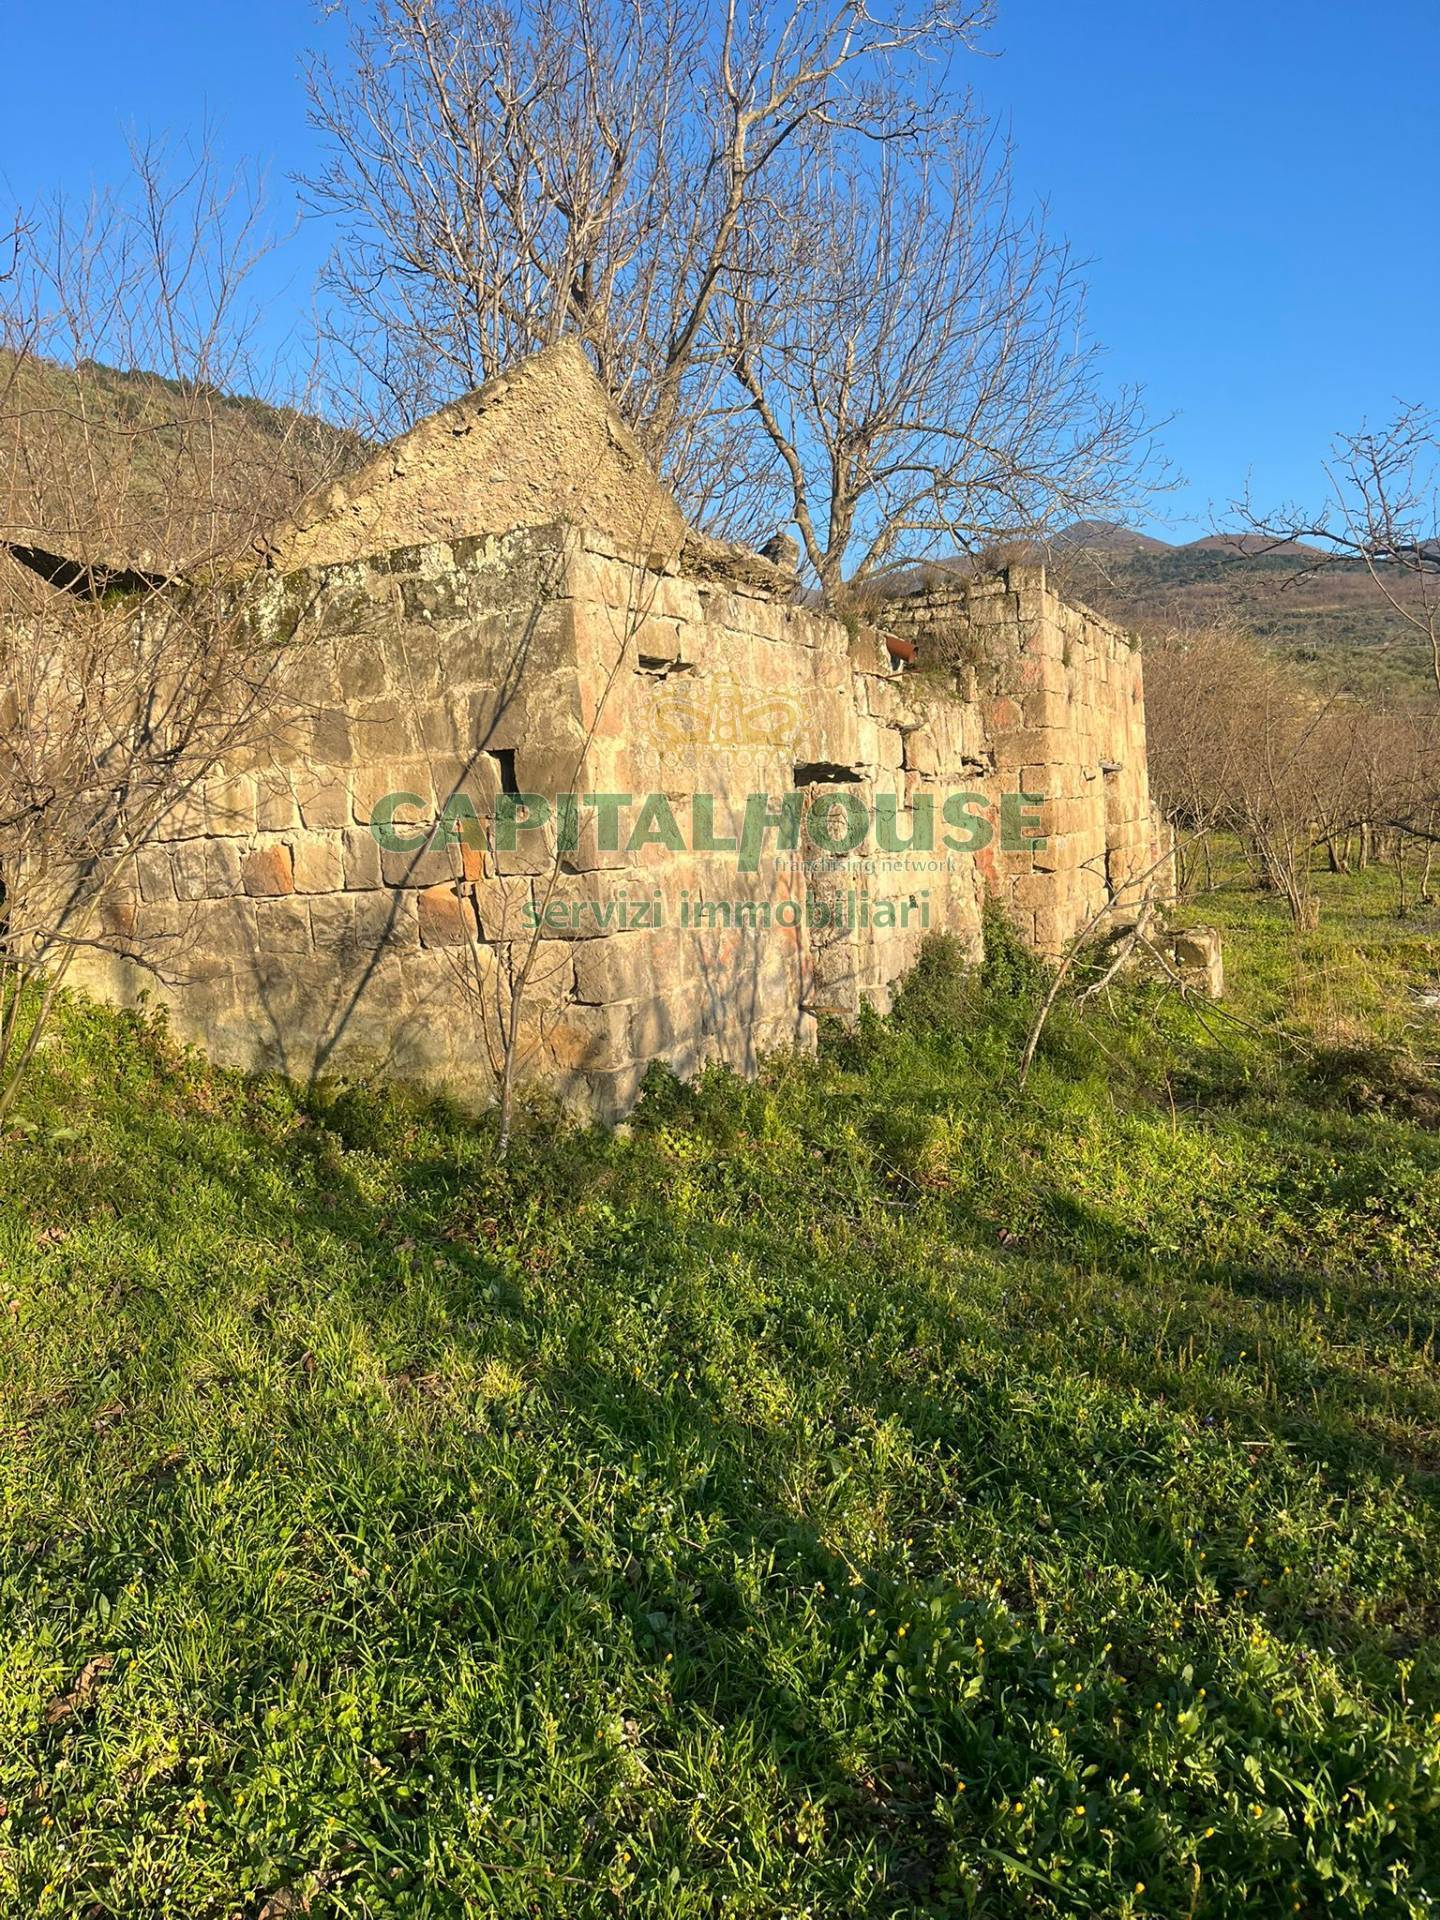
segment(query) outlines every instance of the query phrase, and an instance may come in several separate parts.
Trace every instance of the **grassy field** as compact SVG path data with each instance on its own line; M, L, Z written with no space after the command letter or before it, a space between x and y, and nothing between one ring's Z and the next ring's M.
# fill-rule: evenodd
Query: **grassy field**
M756 1086L711 1073L689 1091L657 1076L628 1136L566 1130L538 1115L502 1171L489 1128L375 1089L300 1094L211 1072L143 1021L71 1008L4 1146L0 1213L0 1912L30 1916L382 1916L1429 1915L1440 1892L1440 1153L1434 1064L1440 1029L1413 989L1440 985L1436 921L1396 920L1383 876L1322 880L1326 919L1297 944L1263 898L1226 889L1192 916L1225 923L1235 1020L1196 1016L1143 984L1053 1022L1026 1092L1013 1079L1036 977L1000 939L975 979L937 949L891 1019L830 1040L819 1062L778 1059Z

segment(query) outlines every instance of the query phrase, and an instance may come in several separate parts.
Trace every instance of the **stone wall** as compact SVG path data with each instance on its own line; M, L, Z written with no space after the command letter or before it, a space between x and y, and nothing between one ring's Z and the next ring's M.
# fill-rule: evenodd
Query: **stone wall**
M1053 952L1158 852L1147 795L1141 660L1114 626L1056 599L1036 568L887 609L887 626L917 637L918 662L900 671L876 630L832 621L797 603L773 568L697 569L671 550L627 553L615 534L550 525L418 545L274 574L254 616L289 647L293 701L282 724L190 797L109 895L106 934L162 966L166 986L124 954L82 953L73 979L121 1002L146 989L169 1006L175 1027L224 1062L294 1074L381 1072L443 1084L470 1101L492 1097L519 971L529 968L517 1018L519 1070L608 1115L624 1112L650 1059L686 1072L715 1057L749 1071L764 1048L813 1042L818 1015L884 1005L930 929L947 929L976 951L987 886L1039 949ZM1007 793L1036 796L1015 808L1039 840L951 851L943 809L960 792L997 829ZM851 821L888 810L887 851L875 830L846 858L819 855L809 828ZM396 827L414 842L444 814L464 832L428 845L382 847L371 828L377 803L402 792ZM545 824L502 830L515 789L552 800ZM742 856L756 806L774 822L753 861ZM936 846L904 851L930 804ZM554 795L609 798L558 808Z
M1002 576L927 590L886 608L887 627L918 642L921 658L949 668L958 686L978 704L998 790L1035 792L1046 797L1040 813L1047 844L1029 856L980 859L987 883L1038 952L1056 954L1108 899L1132 906L1142 884L1164 893L1170 878L1163 857L1169 829L1153 811L1149 792L1142 660L1137 643L1119 627L1083 606L1067 603L1049 589L1042 566L1013 566Z

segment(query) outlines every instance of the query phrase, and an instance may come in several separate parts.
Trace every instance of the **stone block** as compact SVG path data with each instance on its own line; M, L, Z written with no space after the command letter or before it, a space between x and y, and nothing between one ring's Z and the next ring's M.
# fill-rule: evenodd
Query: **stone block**
M1170 953L1176 967L1188 985L1195 987L1212 1001L1224 996L1224 971L1221 935L1215 927L1200 926L1177 931L1170 936Z
M241 895L211 902L201 909L199 926L207 939L224 953L229 963L241 973L248 962L258 952L257 915L261 903Z
M946 758L933 723L928 721L923 724L907 729L903 739L903 767L925 779L935 779L939 777Z
M255 826L259 832L283 833L300 825L300 814L292 777L284 769L272 767L259 770L254 776L256 796Z
M419 699L409 714L402 741L412 738L422 755L459 753L468 743L468 697L452 696L442 691L431 697ZM395 751L394 743L386 743L387 754Z
M183 901L223 898L240 891L242 865L240 853L234 843L228 840L191 839L177 843L173 850L173 867L176 896Z
M171 948L169 953L157 953L157 958L171 959L175 948L183 936L193 936L194 905L172 902L153 904L142 902L138 912L135 938L158 949Z
M173 842L205 835L207 831L205 802L201 785L197 782L176 798L161 816L158 824L159 832L165 840Z
M310 952L312 944L308 904L304 899L293 897L263 898L254 902L255 940L258 951L267 954L296 954Z
M373 759L407 751L417 744L417 730L414 719L415 707L408 697L388 695L383 698L362 702L351 715L351 731L355 762L362 764ZM433 710L427 701L424 709Z
M387 810L396 826L401 829L431 823L437 812L429 767L424 760L374 762L357 770L353 779L350 806L345 818L335 824L369 826L376 808L391 795L404 794L417 796L416 802L390 806Z
M654 933L638 930L598 940L576 941L574 957L576 999L587 1004L614 1004L652 997L661 984L678 984L683 980L680 953L673 930L661 930Z
M1026 729L1047 728L1062 728L1068 725L1071 715L1070 702L1061 694L1040 689L1026 694L1022 702L1023 721Z
M309 830L332 830L341 828L350 823L351 797L346 778L334 772L307 768L297 771L293 780L294 793L302 824Z
M295 892L307 894L339 891L344 884L341 835L333 831L325 834L304 832L298 833L292 841L293 885Z
M1017 875L1012 884L1011 896L1017 905L1034 910L1059 907L1064 889L1063 884L1053 872L1036 871Z
M474 907L468 895L458 891L453 883L430 886L419 891L416 901L419 936L422 946L429 948L462 945L477 939L478 929Z
M434 847L428 843L414 849L379 848L381 875L385 886L395 888L429 888L452 881L461 871L459 848L454 842Z
M207 828L211 835L250 836L256 829L256 781L250 774L232 774L218 777L206 782L204 798Z
M366 890L380 887L382 883L380 848L369 828L345 828L341 835L341 854L343 887L348 890Z
M311 716L306 743L306 757L318 768L332 769L348 767L356 757L353 731L349 714L343 708L325 708Z
M100 927L104 937L127 944L135 939L140 919L140 902L134 894L129 892L114 892L101 902L99 913Z
M421 1019L449 1019L464 1036L463 1045L476 1054L498 1050L497 993L499 962L495 951L483 943L469 943L462 952L422 947L404 955L401 963L406 1002Z
M171 847L163 843L142 846L135 855L137 883L142 901L148 904L157 904L174 901L176 897Z
M629 1041L629 1024L626 1009L573 1005L542 1024L545 1051L555 1065L566 1071L612 1072L630 1065L633 1059Z
M556 835L553 823L527 829L522 822L517 828L514 848L495 846L494 865L498 873L509 876L538 876L542 880L555 870L558 857Z
M698 1006L693 1000L664 994L654 994L629 1006L628 1049L630 1056L637 1060L648 1060L673 1054L680 1047L698 1045L702 1036L702 1023Z
M473 894L484 939L497 944L527 939L533 931L532 911L534 903L533 884L529 877L488 874L473 884Z
M552 802L556 794L583 790L590 784L582 756L585 743L577 733L572 737L555 737L523 743L515 752L515 781L520 792L541 795ZM596 736L603 739L606 731L603 723Z
M388 678L384 654L377 638L360 631L342 636L337 644L336 676L346 701L367 700L386 693ZM367 627L373 623L374 615L370 610L362 624Z
M292 857L289 847L280 841L254 849L245 856L241 863L244 891L253 896L275 896L292 894L295 889Z

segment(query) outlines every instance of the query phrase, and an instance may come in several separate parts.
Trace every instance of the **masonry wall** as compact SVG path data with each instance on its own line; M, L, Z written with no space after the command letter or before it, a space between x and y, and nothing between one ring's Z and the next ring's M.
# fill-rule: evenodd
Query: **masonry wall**
M930 929L948 929L976 951L987 886L1041 950L1056 951L1114 889L1153 860L1139 657L1111 625L1057 600L1035 569L888 610L886 624L917 636L921 670L898 670L878 632L828 620L752 579L694 578L654 553L637 565L601 536L545 528L421 547L277 577L254 616L291 648L293 708L282 725L191 797L109 896L105 932L161 965L166 986L129 959L86 952L72 978L122 1002L146 987L170 1006L176 1028L227 1063L294 1074L380 1072L441 1083L473 1101L492 1097L520 969L529 967L518 1016L519 1070L608 1115L623 1112L651 1058L688 1072L714 1057L749 1071L765 1048L812 1043L819 1014L884 1004ZM843 827L846 808L893 808L893 841L902 848L931 801L936 845L888 853L871 838L847 857L826 858L804 827L793 849L777 824L752 863L741 852L751 795L772 815ZM969 791L998 819L1002 794L1024 790L1043 846L956 852L942 845L948 796ZM610 795L613 803L576 807L574 836L556 819L506 839L496 828L497 797L507 785L535 795ZM382 848L369 827L378 801L409 792L395 823L419 836L457 793L466 839L412 850Z
M1153 809L1149 791L1142 658L1136 642L1114 623L1051 592L1041 567L1011 567L1004 576L917 594L886 609L887 627L918 642L922 658L951 667L960 686L978 704L997 791L1029 791L1046 797L1039 811L1046 843L1029 856L980 855L986 883L1039 952L1056 955L1108 900L1122 910L1135 905L1141 886L1165 889L1168 829Z

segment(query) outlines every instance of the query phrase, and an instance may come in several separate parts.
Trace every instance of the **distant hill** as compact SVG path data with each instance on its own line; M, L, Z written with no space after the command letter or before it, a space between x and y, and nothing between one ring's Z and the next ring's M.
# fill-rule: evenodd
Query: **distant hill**
M1233 557L1262 558L1277 556L1294 559L1311 560L1326 558L1321 549L1295 542L1276 543L1264 535L1242 532L1209 535L1186 544L1178 550L1188 552L1214 552Z
M356 464L368 449L363 440L312 415L212 388L187 387L158 375L86 361L72 368L0 351L0 541L122 567L169 569L246 538L248 531L286 513L306 489Z
M1061 589L1143 633L1170 626L1228 619L1238 622L1325 687L1404 699L1433 688L1428 651L1359 561L1333 561L1315 549L1293 545L1280 548L1243 536L1210 536L1186 545L1106 552L1077 548L1055 553L1051 568ZM1414 591L1409 582L1397 581L1395 592Z
M1085 519L1074 522L1054 536L1053 546L1060 551L1078 550L1112 554L1167 551L1167 543L1112 520Z

